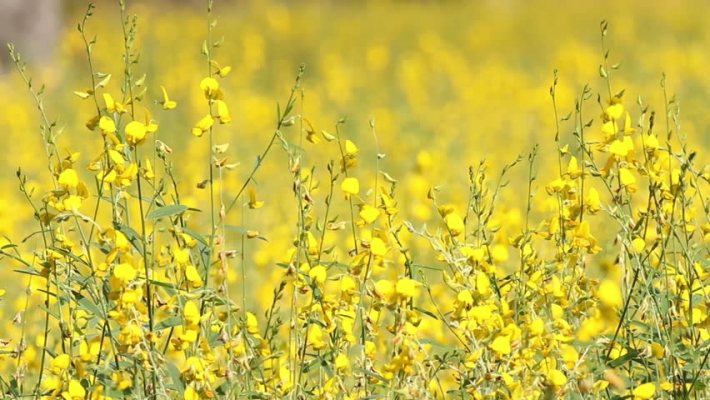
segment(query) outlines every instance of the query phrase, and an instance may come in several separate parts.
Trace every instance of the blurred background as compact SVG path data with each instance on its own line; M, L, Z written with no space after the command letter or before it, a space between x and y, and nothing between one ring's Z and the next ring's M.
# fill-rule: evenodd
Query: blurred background
M485 160L491 179L496 180L503 166L540 144L539 158L532 171L537 177L536 222L557 209L544 192L544 186L559 174L555 142L555 113L549 93L554 68L560 71L557 104L559 117L572 112L585 84L589 84L594 96L583 106L583 120L595 119L587 137L601 136L597 95L608 98L607 83L599 77L599 65L604 62L599 21L609 20L609 64L620 62L620 69L611 72L612 92L625 91L625 104L634 122L641 116L638 97L660 116L666 115L661 77L666 72L668 98L676 95L681 108L680 132L699 151L697 163L706 164L710 115L706 111L710 86L710 33L705 16L710 15L709 1L514 1L214 1L215 39L225 38L213 57L222 66L231 65L232 73L220 81L234 121L215 130L216 143L230 142L229 162L241 162L243 166L225 177L228 192L245 180L258 152L267 144L275 124L276 102L285 103L301 62L306 64L303 98L294 113L307 117L317 129L334 133L335 122L347 114L348 120L340 132L360 147L358 174L365 190L373 188L378 169L397 179L401 219L438 226L441 222L426 195L431 186L442 186L439 203L451 203L464 211L468 194L468 167ZM128 14L121 16L117 1L99 0L86 28L87 39L98 37L91 54L95 70L114 77L104 91L122 99L123 60L123 19L137 14L139 63L134 67L135 78L146 75L147 94L142 104L160 125L157 137L175 149L172 158L186 205L204 205L208 198L194 186L207 177L208 144L205 138L195 138L189 130L208 110L198 85L209 69L200 49L207 35L206 1L128 1ZM81 152L80 165L86 165L101 152L100 135L84 126L96 113L96 105L73 94L91 86L85 43L76 28L89 4L82 1L30 0L1 0L0 42L12 41L28 63L27 75L32 77L36 88L45 83L44 104L48 117L64 129L58 145L63 154ZM16 170L21 166L40 195L51 187L37 108L23 80L5 56L0 81L0 166L0 184L9 191L0 201L0 234L20 239L33 229L32 210L17 192ZM260 267L272 266L291 244L294 233L294 204L289 200L290 180L286 155L280 149L267 159L258 177L258 194L267 203L239 223L262 232L272 241L260 244L248 256ZM528 166L520 166L509 174L511 185L501 194L499 244L520 232L525 211ZM303 167L316 166L316 178L326 183L325 164L339 155L333 144L303 142L297 125L284 130L286 140L304 146ZM561 142L577 152L573 121L560 124ZM162 110L162 85L179 105L175 110ZM376 120L376 141L367 121ZM83 170L83 178L93 183L92 172ZM375 164L377 153L386 155ZM594 222L603 225L603 215Z

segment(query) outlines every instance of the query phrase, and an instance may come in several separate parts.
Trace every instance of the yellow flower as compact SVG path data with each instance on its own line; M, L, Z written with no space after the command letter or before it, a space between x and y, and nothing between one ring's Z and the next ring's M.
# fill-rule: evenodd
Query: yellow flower
M145 125L137 121L132 121L125 126L124 132L126 135L126 141L131 145L136 145L141 144L144 140L146 136L147 131Z
M200 400L200 396L197 390L190 385L185 389L184 396L183 395L184 400Z
M225 124L231 122L232 119L229 113L229 111L227 106L225 102L221 100L216 100L215 102L217 109L217 114L220 121L220 123Z
M108 134L117 132L116 131L116 127L115 123L113 119L107 116L102 116L99 121L99 127L101 130L103 134Z
M198 308L196 304L192 301L188 300L185 304L183 311L183 315L185 320L185 324L188 326L193 326L197 325L200 321L200 313Z
M395 292L399 295L400 299L404 300L408 300L416 295L416 290L421 284L421 283L410 278L402 278L397 281L395 288Z
M116 110L116 104L113 98L110 93L103 93L103 98L106 106L106 110L109 112L115 112Z
M644 142L644 146L647 152L652 152L658 149L659 145L658 139L657 138L655 134L651 134L647 135L643 134Z
M217 74L221 77L225 77L231 70L231 66L227 66L221 67L220 66L215 60L211 60L211 64L216 70L215 74Z
M359 194L360 186L358 179L353 177L345 178L341 184L341 188L345 195L345 198L348 199L352 196L356 196Z
M637 188L636 180L632 173L626 168L619 168L619 174L620 180L622 185L625 186L628 192L632 193L636 192Z
M651 382L646 383L642 384L633 389L633 393L634 399L644 400L653 398L654 394L655 396L656 388L655 383Z
M359 152L359 148L350 140L346 140L345 143L345 154L352 157L356 156Z
M362 205L359 215L367 225L368 224L373 222L380 216L380 211L376 208L372 206L368 205Z
M60 354L52 360L50 370L53 374L57 375L61 375L63 371L65 371L69 366L71 360L69 354Z
M86 395L86 391L79 381L75 379L69 381L68 390L62 393L62 398L66 400L83 400Z
M548 380L552 385L556 387L560 387L564 386L567 382L567 378L563 372L557 369L553 369L549 371L548 370L547 376Z
M619 157L624 157L628 154L628 150L626 146L622 141L618 140L614 140L610 146L609 148L609 152Z
M322 286L324 283L327 277L327 271L325 267L320 265L314 267L308 272L309 276L318 286Z
M73 169L67 168L60 174L58 179L58 183L66 188L75 188L79 185L79 180L77 172Z
M164 110L173 109L177 106L177 102L176 101L170 100L166 90L164 86L161 85L161 89L163 94L163 99L162 103L163 107Z
M321 326L315 323L310 323L307 335L307 340L310 345L312 345L314 349L319 350L328 346L324 339L324 335Z
M396 294L395 290L395 286L392 282L388 280L383 279L376 282L375 287L375 293L377 297L391 303L393 301Z
M457 236L464 232L465 226L464 222L461 216L454 212L448 214L444 217L445 223L450 232L452 236Z
M602 304L608 307L619 308L623 307L623 298L621 293L621 289L618 284L611 280L607 279L602 281L597 291L595 291L595 297L601 300Z
M260 208L264 205L264 201L261 201L257 200L256 191L253 185L250 189L249 195L250 199L248 205L250 209L256 209Z
M387 247L383 240L381 238L377 237L371 240L370 245L370 250L372 255L376 256L383 257L386 255L387 251Z
M568 172L571 178L573 179L578 177L582 175L582 171L579 167L577 158L574 156L572 156L568 164Z
M211 115L207 115L198 121L198 123L192 128L191 132L196 136L200 137L212 127L214 123L214 119Z
M610 106L606 109L605 113L608 118L612 120L617 120L623 115L624 111L624 107L620 98L615 96L616 97L612 98Z
M124 283L131 281L137 276L137 270L131 265L127 263L121 263L114 268L113 275L115 278Z
M599 193L594 187L589 189L588 196L585 202L588 208L588 212L591 214L594 214L601 210L601 203Z
M507 335L503 335L499 334L489 345L490 349L497 353L500 356L502 356L510 354L512 350L510 337Z
M219 93L219 83L216 79L211 77L207 77L202 80L200 84L200 88L204 93L207 98L212 98L214 99L218 97Z

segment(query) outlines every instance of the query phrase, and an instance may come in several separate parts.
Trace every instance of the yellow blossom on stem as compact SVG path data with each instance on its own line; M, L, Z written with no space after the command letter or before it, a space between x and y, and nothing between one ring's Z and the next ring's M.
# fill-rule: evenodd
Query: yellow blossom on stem
M160 85L163 95L163 99L161 104L163 105L163 109L166 110L173 109L177 106L177 102L169 99L169 97L167 91L164 86Z
M261 201L257 200L256 189L252 186L251 185L249 192L249 200L250 198L248 205L250 209L256 209L260 208L264 205L264 201Z
M220 121L220 123L225 124L231 122L232 119L229 113L228 107L227 106L225 102L221 100L215 100L215 102L217 109L217 114Z
M421 283L410 278L402 278L397 281L395 288L397 295L403 300L407 300L415 296L417 288L422 285Z
M83 400L86 395L86 390L79 381L75 379L71 379L68 386L68 390L62 393L62 398L66 400Z
M510 354L512 350L510 337L508 335L504 335L498 334L495 338L489 345L489 348L495 352L500 356L504 356Z
M384 257L386 254L388 250L386 245L384 241L380 238L376 237L371 240L370 245L370 250L372 255L380 257Z
M367 225L375 221L379 217L380 213L379 209L369 205L362 205L361 209L359 213L360 216Z
M643 384L642 384L633 389L633 393L634 399L643 400L650 399L654 397L656 391L656 387L654 382L648 382Z
M626 186L627 191L631 193L635 193L637 189L637 182L635 178L631 172L626 168L619 168L619 175L621 183L625 188Z
M325 267L320 265L314 267L308 272L309 276L313 281L316 285L321 286L323 285L327 277L327 271Z
M585 201L586 207L587 205L587 210L590 214L594 214L601 210L601 203L599 193L594 187L589 189L588 195Z
M58 183L66 188L75 188L79 185L79 180L77 172L73 169L67 168L60 174L58 179Z
M348 156L354 157L355 156L359 153L359 149L351 140L347 139L345 142L345 154Z
M207 115L198 121L198 123L192 128L191 132L196 136L200 137L212 127L214 123L214 119L211 115Z
M107 116L102 116L100 119L98 124L103 134L112 134L116 132L116 127L115 123L113 119Z
M345 195L345 198L348 199L352 196L358 196L360 189L360 185L358 179L354 177L345 178L341 184L341 188Z
M624 111L624 107L622 103L622 99L616 96L614 96L611 100L609 105L605 111L605 116L609 119L614 120L619 119L623 115Z
M211 64L214 69L215 67L215 74L219 75L221 77L225 77L231 70L231 66L227 66L221 67L215 60L211 60Z
M200 320L200 313L198 307L193 301L189 300L184 304L183 315L185 322L186 326L194 326L198 324Z
M140 144L142 144L145 139L147 131L146 126L141 123L137 121L132 121L125 126L124 132L126 136L126 140L129 144L134 146Z
M51 366L50 368L50 372L56 375L61 375L69 366L71 360L69 354L60 354L52 360Z
M465 226L464 222L461 216L454 212L453 213L447 214L444 218L446 226L449 230L452 236L458 236L464 232Z
M206 98L210 98L215 99L219 96L219 83L216 79L211 77L207 77L202 80L200 84L200 89L205 93Z

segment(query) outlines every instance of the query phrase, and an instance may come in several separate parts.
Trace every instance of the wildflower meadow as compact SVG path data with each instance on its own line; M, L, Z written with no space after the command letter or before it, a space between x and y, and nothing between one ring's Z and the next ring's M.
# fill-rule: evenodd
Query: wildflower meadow
M708 399L710 351L710 195L709 32L705 20L710 8L704 1L496 2L435 2L199 1L178 5L168 2L110 1L72 3L53 58L25 60L22 47L8 43L9 64L0 71L0 186L0 398L15 399Z

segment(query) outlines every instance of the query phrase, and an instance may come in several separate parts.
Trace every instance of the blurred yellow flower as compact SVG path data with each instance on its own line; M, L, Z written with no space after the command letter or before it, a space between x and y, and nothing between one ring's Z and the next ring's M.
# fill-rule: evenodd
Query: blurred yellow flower
M164 86L160 85L163 95L163 99L161 103L163 105L163 109L166 110L173 109L177 106L177 102L169 99L169 97L167 91Z
M250 209L256 209L260 208L264 205L264 201L261 201L257 200L257 198L256 189L252 186L251 185L249 192L249 201L248 205Z

